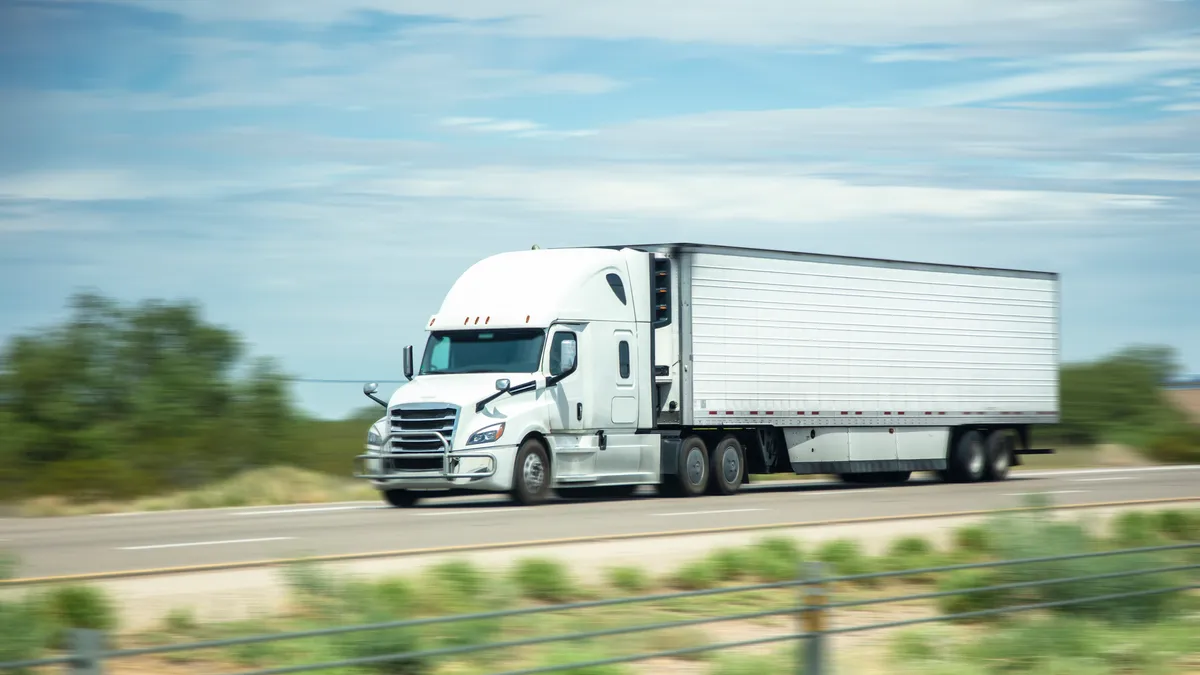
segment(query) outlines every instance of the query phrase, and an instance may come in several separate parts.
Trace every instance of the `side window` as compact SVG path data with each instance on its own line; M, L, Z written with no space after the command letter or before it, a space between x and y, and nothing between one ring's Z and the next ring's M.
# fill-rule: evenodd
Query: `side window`
M620 379L625 380L629 379L631 374L630 344L626 341L619 342L619 375Z
M549 354L549 371L551 376L558 376L574 368L577 357L577 343L575 334L567 331L554 333Z
M607 275L606 279L613 292L623 305L628 303L623 283L619 275L611 273Z

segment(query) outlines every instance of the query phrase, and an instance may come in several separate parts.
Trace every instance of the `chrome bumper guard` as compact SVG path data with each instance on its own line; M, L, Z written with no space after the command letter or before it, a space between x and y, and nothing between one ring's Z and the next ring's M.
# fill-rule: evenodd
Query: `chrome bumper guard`
M486 452L451 452L450 444L442 432L415 432L394 432L385 438L378 454L364 453L356 456L354 478L374 480L463 479L477 480L494 476L499 462L494 454ZM388 450L393 438L410 439L436 439L442 447L441 452L392 452ZM401 459L431 459L440 458L442 462L442 471L428 470L401 471L391 472L387 471L387 464L390 460ZM491 468L469 473L456 473L451 470L462 459L490 459ZM377 473L367 472L367 459L378 460L381 464L381 471Z

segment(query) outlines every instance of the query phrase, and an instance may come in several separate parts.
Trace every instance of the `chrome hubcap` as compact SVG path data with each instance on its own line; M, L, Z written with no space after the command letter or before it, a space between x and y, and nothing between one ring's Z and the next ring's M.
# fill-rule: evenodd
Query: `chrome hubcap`
M699 449L694 449L688 454L687 463L687 472L688 478L691 484L696 485L700 484L704 473L704 465L703 454Z
M740 465L737 451L731 447L725 450L722 457L723 476L727 483L733 483L738 480L740 471Z
M984 459L982 449L977 443L970 446L970 452L968 464L969 469L972 475L977 475L983 470Z
M526 457L523 468L523 476L525 484L532 492L536 493L540 491L544 483L544 468L541 459L535 454L531 454Z

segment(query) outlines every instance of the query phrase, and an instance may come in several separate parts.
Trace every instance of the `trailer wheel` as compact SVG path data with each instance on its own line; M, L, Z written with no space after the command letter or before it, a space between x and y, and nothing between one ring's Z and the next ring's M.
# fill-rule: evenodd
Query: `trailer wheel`
M967 431L960 436L948 463L948 477L953 482L977 482L983 479L987 468L987 453L983 437L978 431Z
M420 499L419 493L413 491L400 489L384 490L382 494L385 501L392 506L398 508L406 508L414 506Z
M1012 464L1013 452L1015 448L1015 440L1009 430L997 430L988 435L986 442L986 464L984 478L989 481L1000 481L1006 479Z
M734 435L728 435L721 440L711 454L710 467L711 477L708 484L708 492L717 495L732 495L738 492L745 479L745 452L742 445Z
M702 495L707 489L710 478L710 469L709 454L707 446L699 436L689 436L680 444L676 475L667 479L672 483L667 490L667 494L674 496L689 497Z
M514 467L512 498L521 505L533 505L545 502L550 493L550 466L546 449L537 438L529 438L521 446L517 454Z

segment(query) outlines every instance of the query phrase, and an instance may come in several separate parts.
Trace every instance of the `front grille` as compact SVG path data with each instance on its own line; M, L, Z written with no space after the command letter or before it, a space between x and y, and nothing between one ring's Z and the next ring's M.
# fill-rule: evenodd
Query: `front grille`
M427 407L406 406L392 409L390 417L391 433L407 432L440 432L448 442L452 442L457 420L458 408L440 405ZM393 437L391 441L391 451L396 452L442 452L442 446L439 440L432 436L424 437L419 436L403 438Z

